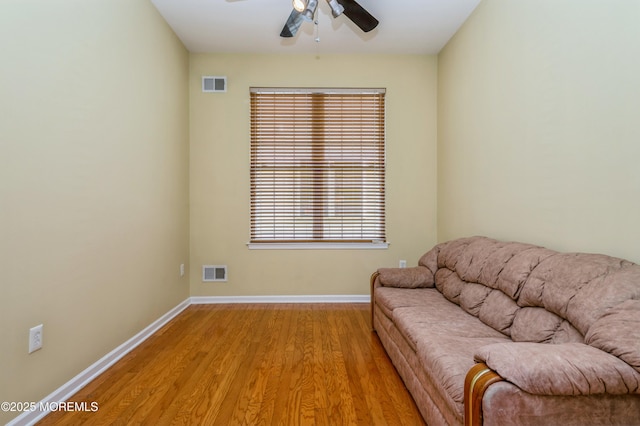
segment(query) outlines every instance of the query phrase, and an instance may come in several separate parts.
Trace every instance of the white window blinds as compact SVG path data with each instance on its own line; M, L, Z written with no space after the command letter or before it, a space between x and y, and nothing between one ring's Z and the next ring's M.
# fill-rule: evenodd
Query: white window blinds
M381 242L386 240L385 220L385 89L350 89L344 90L322 89L270 89L252 88L250 93L251 117L251 243L334 242Z

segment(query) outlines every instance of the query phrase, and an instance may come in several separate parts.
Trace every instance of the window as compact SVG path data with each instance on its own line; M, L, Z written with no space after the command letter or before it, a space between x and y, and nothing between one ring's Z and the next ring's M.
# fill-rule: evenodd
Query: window
M277 89L251 88L251 228L250 247L257 249L259 244L278 243L331 243L372 244L386 247L385 214L385 89Z

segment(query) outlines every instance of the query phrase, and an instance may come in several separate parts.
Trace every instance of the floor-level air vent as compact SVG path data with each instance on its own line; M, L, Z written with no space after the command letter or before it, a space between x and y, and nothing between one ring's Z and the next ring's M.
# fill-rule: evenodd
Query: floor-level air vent
M202 282L227 282L227 265L203 265L202 270Z
M227 76L202 76L202 90L204 93L225 92L227 91Z

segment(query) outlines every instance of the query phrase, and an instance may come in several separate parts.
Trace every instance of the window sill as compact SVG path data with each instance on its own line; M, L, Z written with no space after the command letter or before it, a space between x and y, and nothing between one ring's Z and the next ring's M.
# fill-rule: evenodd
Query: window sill
M247 247L251 250L293 250L316 249L314 250L331 249L345 250L352 249L364 250L377 249L386 249L390 246L388 242L372 242L370 243L247 243Z

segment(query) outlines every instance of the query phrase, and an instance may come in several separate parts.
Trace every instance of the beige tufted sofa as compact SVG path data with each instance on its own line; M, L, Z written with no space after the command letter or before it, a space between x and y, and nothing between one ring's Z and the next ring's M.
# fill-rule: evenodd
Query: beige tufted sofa
M498 241L484 237L472 237L454 240L437 245L419 259L419 266L411 268L381 268L372 275L372 325L428 425L484 424L489 425L590 425L599 424L640 425L640 265L603 255L579 253L561 253L528 244Z

